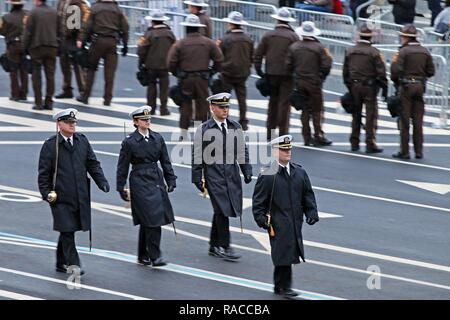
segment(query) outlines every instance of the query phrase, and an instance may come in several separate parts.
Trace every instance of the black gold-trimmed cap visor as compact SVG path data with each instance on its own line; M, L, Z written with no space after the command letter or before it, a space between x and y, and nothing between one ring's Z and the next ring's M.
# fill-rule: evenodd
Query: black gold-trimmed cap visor
M284 150L289 150L293 148L291 147L293 147L291 143L286 144L282 143L284 144L274 145L273 144L273 148L276 148Z

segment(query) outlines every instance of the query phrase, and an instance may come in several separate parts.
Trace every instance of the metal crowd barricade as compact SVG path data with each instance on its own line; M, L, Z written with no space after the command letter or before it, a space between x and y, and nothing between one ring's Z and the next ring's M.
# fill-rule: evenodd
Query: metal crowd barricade
M170 12L182 12L183 8L183 0L118 0L117 2L121 7L122 5L127 6L144 8L153 9L159 9Z
M293 8L288 8L293 15L298 21L299 25L304 21L313 21L315 24L322 32L321 36L324 37L333 39L342 40L352 41L354 38L354 21L352 17L345 15L336 14L313 11L299 9Z
M356 21L356 26L359 28L363 24L367 24L374 34L371 41L375 44L400 44L399 32L402 30L403 26L401 25L387 22L378 20L358 18ZM424 30L420 28L417 28L418 36L418 40L422 41L426 39L426 34Z
M248 1L230 0L210 0L207 10L210 16L216 18L220 19L224 18L228 16L229 12L234 11L238 11L242 13L245 20L254 25L258 25L269 26L274 23L274 19L270 16L276 12L277 8L275 6L268 4L258 3L253 0L253 2Z
M250 24L242 27L244 30L255 43L255 47L259 43L263 35L269 30L273 30L273 26L269 27L258 25ZM223 21L222 19L215 18L211 18L213 25L213 39L217 39L222 38L225 33L227 32L228 28L228 23Z

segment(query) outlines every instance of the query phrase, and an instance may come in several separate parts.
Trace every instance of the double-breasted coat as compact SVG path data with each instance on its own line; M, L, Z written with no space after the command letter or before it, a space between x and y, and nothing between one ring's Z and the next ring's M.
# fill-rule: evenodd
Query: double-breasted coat
M161 135L153 131L149 130L149 142L145 140L143 135L137 130L125 138L122 143L117 168L117 191L123 191L127 180L130 163L132 166L129 181L132 215L134 224L146 227L157 227L171 223L175 220L173 210L168 195L164 181L170 186L176 187L176 176L173 170L165 142ZM163 169L158 168L158 161Z
M57 199L55 203L50 205L54 221L54 230L61 232L87 231L91 229L90 179L88 178L87 173L92 177L99 188L102 189L108 182L88 140L82 133L75 133L73 136L73 147L59 134L58 168L56 182L56 186L54 190L57 194ZM43 199L47 199L48 193L53 190L53 174L55 169L56 159L56 135L46 140L43 145L40 153L39 164L38 181L39 189Z
M192 182L196 184L201 182L203 175L206 182L206 186L215 214L220 214L227 217L237 217L242 215L242 183L240 175L240 169L244 176L252 175L252 167L249 162L248 148L245 144L242 128L237 121L226 119L228 128L227 141L234 139L234 148L230 149L226 156L227 162L224 164L223 157L218 156L210 145L214 142L219 152L223 151L223 141L222 134L215 120L211 118L200 126L196 133L193 150L192 178ZM212 159L217 155L217 161L211 161L207 158L209 154L208 149L212 150Z
M269 174L270 167L260 174L256 183L253 195L253 212L254 218L259 227L266 228L267 216L270 207L271 217L271 223L275 232L274 237L270 237L271 251L272 262L276 266L288 266L292 264L300 263L299 256L305 262L302 233L303 215L309 218L319 220L315 196L308 176L305 170L299 165L294 163L290 163L290 175L283 174L276 163L275 170L276 174ZM272 206L270 204L272 190L273 190Z

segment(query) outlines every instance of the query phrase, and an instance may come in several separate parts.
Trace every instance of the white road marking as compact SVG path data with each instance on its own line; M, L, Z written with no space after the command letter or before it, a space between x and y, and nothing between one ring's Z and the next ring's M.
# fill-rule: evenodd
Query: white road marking
M116 291L101 288L77 283L53 278L36 274L7 268L0 267L0 272L3 272L17 275L36 279L46 281L70 286L76 288L84 289L97 292L118 296L135 300L150 300L150 299L134 295L132 295ZM5 243L14 244L14 242L10 242L0 241L0 242ZM24 243L19 245L25 245ZM31 246L30 244L26 246ZM43 247L45 248L45 246L40 246Z
M412 186L432 192L444 195L450 192L450 185L448 184L431 183L425 182L414 181L402 180L396 180L396 181Z
M18 300L45 300L43 299L27 295L15 293L15 292L8 291L2 290L0 288L0 297L4 297L9 299Z

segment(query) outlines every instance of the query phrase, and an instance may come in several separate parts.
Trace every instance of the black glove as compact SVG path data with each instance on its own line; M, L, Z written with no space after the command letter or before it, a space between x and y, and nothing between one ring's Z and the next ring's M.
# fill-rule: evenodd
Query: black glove
M121 49L122 55L123 56L125 57L126 56L128 52L128 48L127 44L124 44L122 50Z
M265 74L261 69L257 69L256 71L258 76L260 76L262 78L266 77L265 76Z
M244 179L245 184L249 184L252 180L252 175L246 175L245 174Z
M170 193L174 191L175 187L176 186L170 185L169 185L167 189L167 192Z
M139 64L138 66L138 70L141 71L146 71L147 70L145 64Z
M110 191L110 187L108 182L105 183L107 184L105 184L101 186L100 185L100 190L101 190L106 193L108 193Z
M382 90L382 97L383 97L385 102L386 102L388 95L388 88L386 87L385 86Z
M199 182L194 183L198 190L203 193L204 191L203 185L201 181Z
M306 218L306 222L308 225L312 225L319 221L319 219L311 218Z
M127 192L123 190L124 191L119 191L120 196L122 200L127 201L127 202L131 200L128 199L128 195Z

